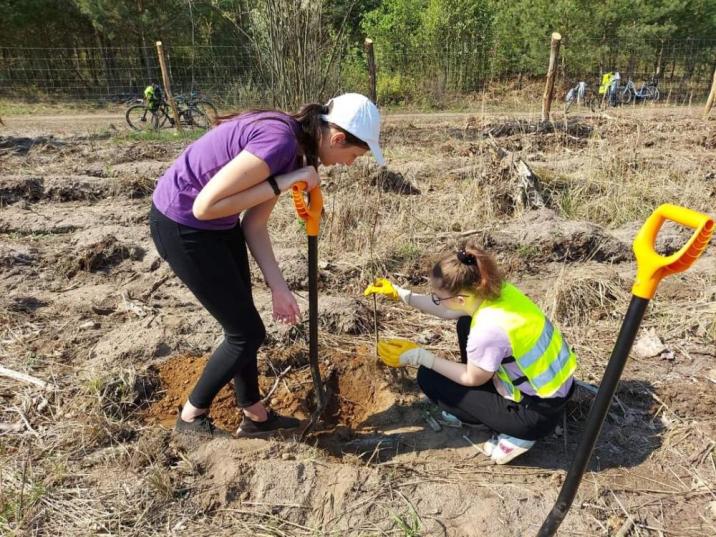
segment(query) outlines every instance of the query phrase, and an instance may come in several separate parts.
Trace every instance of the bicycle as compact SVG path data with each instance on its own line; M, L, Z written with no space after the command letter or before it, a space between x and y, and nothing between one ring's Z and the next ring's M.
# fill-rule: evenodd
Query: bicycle
M125 113L126 121L131 128L138 131L157 130L164 128L172 128L176 123L169 103L163 97L152 105L144 102L129 107ZM215 106L210 101L197 99L196 91L189 96L178 95L175 101L181 127L208 129L211 125L217 114Z
M198 110L203 115L202 117L208 119L208 124L204 128L208 128L214 121L218 114L217 110L214 104L203 96L198 91L194 90L188 96L181 94L176 97L177 106L183 105L190 109Z
M580 81L568 91L565 97L565 113L567 113L574 104L582 105L588 108L593 112L598 108L598 103L593 91L588 86L586 82Z
M620 102L623 104L629 104L633 101L640 101L652 100L655 102L659 100L660 95L657 86L658 82L654 79L643 83L639 90L636 90L635 84L630 77L628 81L620 95Z

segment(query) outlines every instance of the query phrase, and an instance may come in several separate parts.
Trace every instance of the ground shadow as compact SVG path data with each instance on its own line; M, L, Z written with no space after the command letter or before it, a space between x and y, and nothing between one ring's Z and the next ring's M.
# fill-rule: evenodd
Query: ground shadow
M353 429L340 428L315 434L319 445L335 455L354 453L374 461L384 462L407 452L473 447L475 449L491 435L484 427L470 427L454 428L442 423L440 431L433 431L425 419L426 412L440 420L440 410L434 405L423 402L416 402L409 405L396 405L370 416ZM639 465L661 446L664 427L657 415L658 405L652 395L653 388L646 382L632 380L621 381L619 388L592 455L589 470L596 471L616 467L631 467ZM550 435L542 440L529 452L511 464L517 466L568 470L580 442L586 419L594 399L594 395L580 389L566 408L566 432Z

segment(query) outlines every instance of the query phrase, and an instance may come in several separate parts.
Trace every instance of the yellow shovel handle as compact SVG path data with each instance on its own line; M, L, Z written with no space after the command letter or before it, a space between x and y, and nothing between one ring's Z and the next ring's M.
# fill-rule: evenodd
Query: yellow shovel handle
M298 182L292 186L292 193L294 205L297 214L306 224L307 236L318 236L320 227L320 220L323 209L323 199L320 187L316 187L309 192L310 201L307 206L304 197L304 193L307 187L307 183L303 182Z
M687 270L696 260L706 248L714 228L714 220L710 216L682 207L670 204L662 204L647 219L635 238L633 246L637 261L637 276L631 292L638 297L649 299L653 298L657 287L662 278L669 275ZM655 244L657 235L661 227L667 219L695 230L688 242L678 251L669 256L663 256L655 251Z

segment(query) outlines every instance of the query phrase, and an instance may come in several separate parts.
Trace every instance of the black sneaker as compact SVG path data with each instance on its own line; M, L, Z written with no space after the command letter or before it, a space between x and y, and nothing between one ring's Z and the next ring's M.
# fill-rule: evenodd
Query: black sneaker
M190 422L184 421L181 417L181 408L180 406L174 430L177 433L190 435L209 439L218 438L229 438L231 435L227 432L215 426L211 417L207 414L199 416Z
M252 420L246 416L244 416L236 434L237 437L257 437L268 436L277 432L282 431L296 430L300 427L301 423L298 419L291 417L280 415L269 409L267 421L257 422Z

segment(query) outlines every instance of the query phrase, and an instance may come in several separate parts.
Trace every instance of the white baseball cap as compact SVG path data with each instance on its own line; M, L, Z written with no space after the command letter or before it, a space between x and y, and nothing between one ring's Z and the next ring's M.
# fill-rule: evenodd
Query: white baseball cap
M368 145L379 165L384 165L384 158L379 145L380 125L380 114L375 104L365 96L357 93L347 93L330 99L326 106L330 109L328 114L320 115L322 119L343 129L364 142Z

